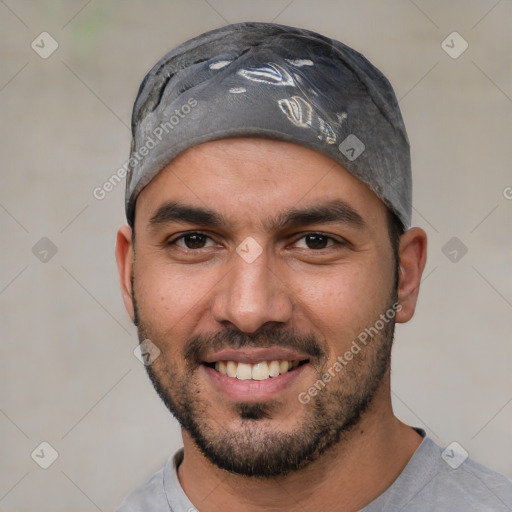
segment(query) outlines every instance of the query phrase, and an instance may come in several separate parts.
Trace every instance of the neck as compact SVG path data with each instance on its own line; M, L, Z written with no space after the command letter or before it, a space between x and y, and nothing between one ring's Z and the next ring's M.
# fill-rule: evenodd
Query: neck
M240 512L252 512L266 510L275 512L289 510L291 504L298 504L292 507L307 510L329 510L334 508L338 510L355 511L365 506L386 490L400 474L421 442L421 436L394 416L391 407L389 386L381 386L374 397L371 405L358 424L342 436L339 442L314 462L303 469L282 477L267 479L245 477L232 474L218 468L203 456L188 433L183 432L184 450L185 456L178 470L179 481L191 502L203 512L223 512L234 509Z

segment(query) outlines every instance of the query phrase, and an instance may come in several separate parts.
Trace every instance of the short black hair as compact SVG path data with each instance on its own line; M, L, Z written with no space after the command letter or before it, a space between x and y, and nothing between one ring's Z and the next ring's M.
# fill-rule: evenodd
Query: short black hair
M387 217L388 230L390 241L393 252L394 257L397 267L399 262L399 254L400 242L401 236L405 233L405 229L402 222L395 213L388 208L387 211Z
M395 213L388 208L387 209L387 221L389 238L393 254L394 264L394 292L397 299L400 272L399 274L400 255L399 254L401 237L405 231L404 225Z

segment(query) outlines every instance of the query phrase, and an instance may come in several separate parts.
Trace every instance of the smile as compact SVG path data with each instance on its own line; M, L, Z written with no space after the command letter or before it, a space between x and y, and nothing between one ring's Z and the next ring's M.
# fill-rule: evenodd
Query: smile
M226 361L217 361L214 363L204 363L209 367L214 369L221 374L234 379L262 381L270 378L274 378L293 370L299 366L308 362L309 360L295 361L281 360L261 361L253 364L229 360Z
M265 348L250 347L238 349L227 348L211 353L205 354L201 367L205 373L204 374L215 390L235 401L249 401L253 402L277 398L302 378L301 376L310 366L311 361L306 354L297 350L277 346Z

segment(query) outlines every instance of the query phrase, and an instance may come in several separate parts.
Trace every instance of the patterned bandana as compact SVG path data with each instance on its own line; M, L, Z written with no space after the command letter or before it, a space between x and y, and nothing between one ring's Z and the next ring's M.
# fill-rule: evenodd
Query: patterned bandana
M409 142L396 98L390 83L364 56L339 42L308 30L267 23L251 23L231 25L199 35L171 51L154 66L141 84L132 115L132 143L128 169L126 193L126 213L129 224L133 226L136 200L141 191L169 162L186 149L207 141L234 137L255 136L294 142L320 152L330 157L370 188L400 219L405 229L410 227L412 203L412 184Z

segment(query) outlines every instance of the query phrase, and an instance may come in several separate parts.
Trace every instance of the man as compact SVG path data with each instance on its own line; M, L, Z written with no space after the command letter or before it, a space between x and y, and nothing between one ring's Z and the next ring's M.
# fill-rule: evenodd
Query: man
M451 450L445 463L442 450L421 429L408 427L393 415L390 393L390 358L395 322L406 322L413 316L426 257L425 231L411 227L411 178L409 144L395 95L387 79L361 55L340 43L310 31L266 23L242 23L203 34L181 45L158 62L143 81L133 110L133 136L126 199L127 225L119 229L116 253L124 300L138 332L150 379L163 401L182 426L184 448L126 499L118 511L241 511L279 510L452 511L512 510L512 482Z

